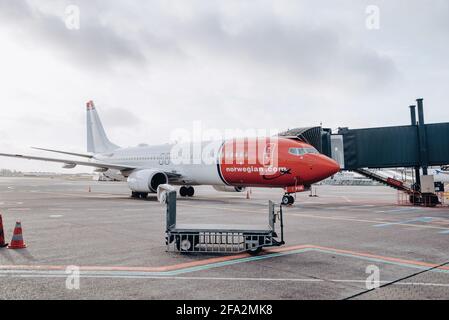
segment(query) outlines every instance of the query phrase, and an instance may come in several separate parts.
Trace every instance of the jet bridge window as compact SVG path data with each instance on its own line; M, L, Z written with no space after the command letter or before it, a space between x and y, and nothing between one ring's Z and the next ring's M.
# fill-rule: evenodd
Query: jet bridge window
M319 153L315 148L309 147L307 148L291 148L289 149L289 153L293 155L300 156L307 154L319 154Z

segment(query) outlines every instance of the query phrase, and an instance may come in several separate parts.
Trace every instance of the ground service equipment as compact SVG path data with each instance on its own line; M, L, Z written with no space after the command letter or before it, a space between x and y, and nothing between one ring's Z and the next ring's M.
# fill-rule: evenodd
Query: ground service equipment
M209 253L235 253L248 252L254 255L259 254L264 247L279 246L285 244L283 234L283 219L282 206L276 204L271 201L269 203L269 221L268 225L259 226L243 225L226 225L204 224L180 224L176 222L176 191L171 191L166 194L165 201L167 206L166 219L166 243L168 252L173 252L190 253L194 252ZM280 240L275 230L275 224L280 223Z

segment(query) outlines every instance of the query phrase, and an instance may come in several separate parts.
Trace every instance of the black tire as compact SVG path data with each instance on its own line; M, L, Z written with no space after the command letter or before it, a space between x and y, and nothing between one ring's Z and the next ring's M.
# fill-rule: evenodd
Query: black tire
M134 198L139 198L139 193L137 192L132 192L131 197Z
M292 196L291 195L287 196L289 197L289 203L290 205L294 204L295 200L296 199Z
M189 197L193 197L195 192L194 188L192 187L188 187L187 190L187 196Z
M258 247L248 248L248 244L247 247L247 252L252 255L257 255L262 251L265 239L265 237L259 237L258 242ZM250 241L253 236L247 236L244 238L248 241Z
M148 197L148 193L140 193L140 198L143 199L147 199Z
M422 199L419 196L415 195L410 195L409 200L411 204L416 205L420 205L422 203Z
M177 236L175 240L176 242L176 247L178 251L183 252L190 252L194 251L195 246L198 245L199 241L199 236L197 235L180 235L182 236Z
M255 249L251 249L246 251L249 253L249 254L254 256L259 254L261 253L263 248L262 247L258 247Z
M281 202L282 202L282 205L289 205L290 203L290 199L289 197L291 196L287 195L284 195Z
M183 186L179 189L179 193L181 197L186 197L187 195L187 188Z

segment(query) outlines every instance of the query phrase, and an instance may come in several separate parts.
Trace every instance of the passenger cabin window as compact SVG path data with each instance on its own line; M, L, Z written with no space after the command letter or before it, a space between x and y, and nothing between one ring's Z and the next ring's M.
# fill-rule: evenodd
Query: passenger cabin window
M319 154L319 153L315 148L309 147L307 148L290 148L289 151L290 154L300 156L307 154Z

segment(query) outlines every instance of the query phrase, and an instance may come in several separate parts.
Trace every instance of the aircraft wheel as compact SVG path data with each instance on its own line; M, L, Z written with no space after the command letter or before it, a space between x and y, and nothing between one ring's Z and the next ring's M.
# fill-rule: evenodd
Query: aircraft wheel
M282 201L281 200L282 205L289 205L294 204L295 200L296 199L292 196L288 194L287 194L283 196Z
M189 197L193 197L195 192L194 188L190 186L190 187L187 188L187 196Z
M289 205L290 203L290 196L288 195L284 195L281 202L282 202L282 205Z
M143 199L147 199L148 197L148 193L140 193L140 198Z
M139 193L137 192L132 192L132 193L131 197L134 198L139 198Z
M181 197L186 197L187 195L187 188L184 186L183 186L179 189L179 193Z

